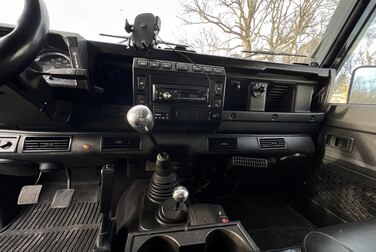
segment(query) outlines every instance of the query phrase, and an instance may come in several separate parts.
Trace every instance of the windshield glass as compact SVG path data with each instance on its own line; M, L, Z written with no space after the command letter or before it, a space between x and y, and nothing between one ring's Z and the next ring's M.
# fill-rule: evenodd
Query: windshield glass
M51 29L78 33L87 39L115 43L121 43L123 39L100 36L100 33L125 36L124 25L126 17L132 23L137 14L149 12L160 17L162 21L160 36L161 40L179 44L189 45L191 49L201 53L287 63L300 62L308 62L310 56L321 41L324 32L340 0L165 0L161 1L151 0L66 0L62 1L52 0L45 0L49 12ZM22 10L24 0L11 0L1 6L0 13L0 23L15 24ZM286 55L276 55L272 53L284 53Z

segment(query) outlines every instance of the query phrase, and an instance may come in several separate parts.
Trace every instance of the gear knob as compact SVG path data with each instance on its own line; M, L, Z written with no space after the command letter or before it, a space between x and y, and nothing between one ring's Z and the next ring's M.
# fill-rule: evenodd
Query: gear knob
M127 116L127 120L131 127L140 133L147 133L151 132L151 131L154 126L154 117L152 112L147 106L143 105L137 105L135 106L134 106L128 111Z
M175 188L173 192L173 199L178 203L184 203L188 199L189 193L186 187L182 186L179 186Z

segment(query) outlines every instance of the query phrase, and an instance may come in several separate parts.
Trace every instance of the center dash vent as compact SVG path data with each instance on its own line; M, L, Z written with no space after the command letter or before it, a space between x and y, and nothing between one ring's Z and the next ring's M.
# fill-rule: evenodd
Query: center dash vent
M102 151L127 150L139 150L140 148L140 138L138 137L103 137L102 142Z
M208 149L211 150L233 150L238 148L238 145L237 138L208 138Z
M23 152L61 152L68 151L70 150L71 142L71 137L67 136L62 136L60 137L26 137L24 141L23 148Z
M285 138L258 138L259 145L259 149L262 150L271 150L282 149L286 149L286 145Z

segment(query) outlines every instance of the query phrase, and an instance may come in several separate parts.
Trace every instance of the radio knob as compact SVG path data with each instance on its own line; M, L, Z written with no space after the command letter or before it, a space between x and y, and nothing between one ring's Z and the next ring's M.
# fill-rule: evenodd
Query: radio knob
M164 92L163 95L163 99L166 100L170 100L172 98L172 94L169 92Z

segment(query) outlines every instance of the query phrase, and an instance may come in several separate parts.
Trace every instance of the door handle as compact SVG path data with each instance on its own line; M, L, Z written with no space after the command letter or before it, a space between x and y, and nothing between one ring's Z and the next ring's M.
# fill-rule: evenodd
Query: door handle
M343 151L350 152L352 152L354 144L354 138L343 136L338 136L331 134L326 134L326 139L325 141L327 146L329 146L333 148L339 149Z

